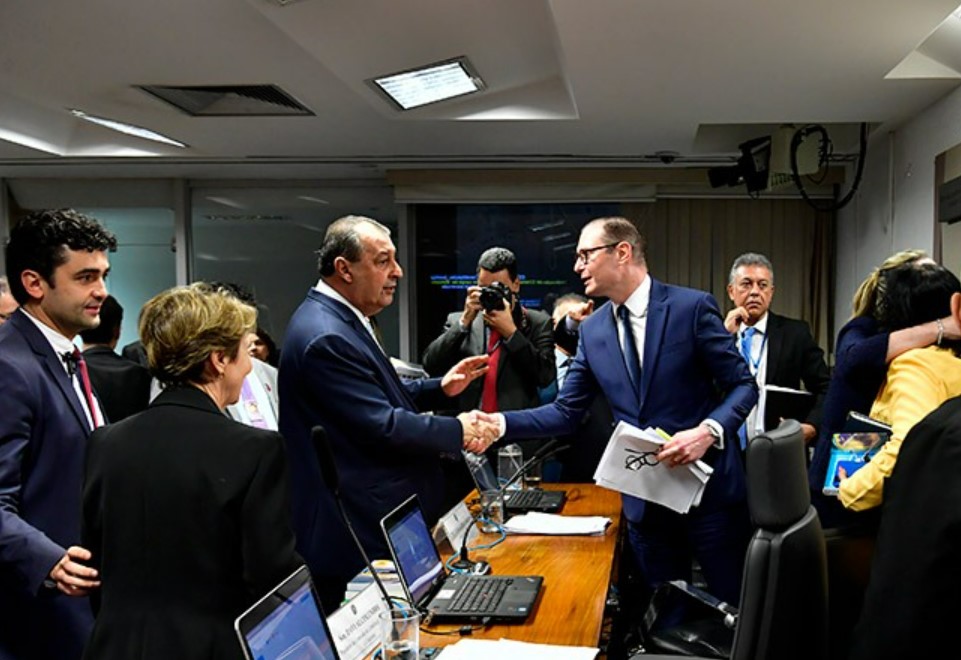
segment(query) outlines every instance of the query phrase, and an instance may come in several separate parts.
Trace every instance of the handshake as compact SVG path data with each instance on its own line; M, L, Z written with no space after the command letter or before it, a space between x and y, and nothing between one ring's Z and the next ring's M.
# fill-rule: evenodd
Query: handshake
M497 415L474 410L457 415L457 419L462 423L463 449L476 454L481 454L500 437L500 425Z

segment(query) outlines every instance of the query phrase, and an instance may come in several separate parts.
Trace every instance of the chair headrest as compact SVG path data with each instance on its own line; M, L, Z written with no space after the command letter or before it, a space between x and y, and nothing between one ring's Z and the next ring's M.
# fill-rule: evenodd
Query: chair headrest
M803 435L800 425L796 420L785 420L777 429L763 433L753 438L748 446L746 458L748 502L751 517L755 526L776 529L782 529L790 526L804 516L810 505L810 494L808 482Z

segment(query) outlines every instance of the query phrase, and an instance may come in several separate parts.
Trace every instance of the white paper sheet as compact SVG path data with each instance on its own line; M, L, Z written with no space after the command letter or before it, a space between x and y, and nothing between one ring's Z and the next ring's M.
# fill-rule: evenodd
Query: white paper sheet
M598 648L527 643L503 639L495 641L489 640L462 639L455 644L445 647L440 656L442 660L489 660L493 658L508 658L512 660L593 660L600 653Z
M682 466L672 467L655 462L654 457L666 441L653 429L643 430L621 421L614 430L594 475L594 480L598 485L654 502L681 513L686 513L694 506L699 504L705 488L713 469L701 461Z
M519 534L560 535L602 535L611 522L610 518L598 516L567 516L537 512L529 512L512 518L503 526L508 533Z

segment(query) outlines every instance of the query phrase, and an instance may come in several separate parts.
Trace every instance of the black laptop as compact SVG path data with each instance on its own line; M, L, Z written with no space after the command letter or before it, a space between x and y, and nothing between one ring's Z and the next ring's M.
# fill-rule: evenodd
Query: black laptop
M287 660L295 658L303 658L313 660L340 660L314 590L307 567L303 566L282 582L235 620L234 626L247 660Z
M415 495L411 497L382 519L381 523L399 575L409 598L415 607L435 622L450 621L480 621L523 622L531 613L543 582L542 576L484 576L454 573L448 576Z
M521 489L514 490L508 489L503 496L507 514L520 514L532 511L547 513L557 513L563 508L566 498L566 491L561 490ZM478 493L484 490L497 490L501 487L491 464L485 456L464 452L464 457L475 483Z

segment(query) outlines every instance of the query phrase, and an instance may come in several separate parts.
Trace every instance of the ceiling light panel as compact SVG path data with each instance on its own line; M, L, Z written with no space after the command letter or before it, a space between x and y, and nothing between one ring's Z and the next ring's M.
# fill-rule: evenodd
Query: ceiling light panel
M387 75L367 81L373 88L383 94L401 110L407 110L477 92L485 88L483 80L475 73L466 57L459 57L454 59L428 65L424 67Z

